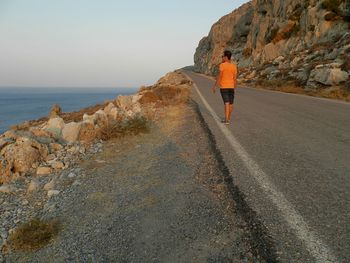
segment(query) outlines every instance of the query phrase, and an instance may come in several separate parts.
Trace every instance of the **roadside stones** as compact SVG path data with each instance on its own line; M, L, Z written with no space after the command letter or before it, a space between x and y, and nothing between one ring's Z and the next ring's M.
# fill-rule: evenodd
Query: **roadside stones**
M41 166L42 167L38 167L36 173L36 174L40 176L43 175L47 175L51 173L52 171L51 167L47 167Z
M73 178L76 177L76 174L72 172L71 171L68 175L69 178Z
M28 186L27 191L29 193L31 193L37 191L39 187L39 183L35 180L31 180L31 181Z
M62 169L64 168L64 164L62 162L58 161L54 161L51 163L51 167L56 170Z
M15 188L13 186L9 185L3 185L1 186L0 187L0 193L9 194L13 193L15 190Z
M54 196L56 196L61 192L58 190L49 190L47 193L48 198L50 198Z
M44 190L49 191L49 190L53 190L55 186L55 180L51 180L51 181L45 184L44 186Z
M77 141L81 127L81 123L72 122L65 125L62 131L62 135L63 139L69 142L73 142Z

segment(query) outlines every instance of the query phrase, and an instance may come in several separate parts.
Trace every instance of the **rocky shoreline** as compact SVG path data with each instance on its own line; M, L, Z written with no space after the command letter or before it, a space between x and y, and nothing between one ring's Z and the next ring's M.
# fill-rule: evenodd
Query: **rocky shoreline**
M65 122L59 107L54 106L47 121L34 121L28 122L4 133L0 137L0 245L2 253L7 253L10 249L8 242L9 237L19 225L33 218L43 218L47 212L55 208L57 199L80 185L80 180L86 175L79 165L83 161L89 160L99 153L103 152L104 146L110 139L133 135L147 131L147 127L160 119L168 107L188 100L192 83L179 72L172 72L160 79L155 85L148 87L143 87L135 94L128 96L119 96L114 100L103 105L92 114L84 114L80 121ZM1 263L4 256L0 256ZM65 113L66 119L70 117Z

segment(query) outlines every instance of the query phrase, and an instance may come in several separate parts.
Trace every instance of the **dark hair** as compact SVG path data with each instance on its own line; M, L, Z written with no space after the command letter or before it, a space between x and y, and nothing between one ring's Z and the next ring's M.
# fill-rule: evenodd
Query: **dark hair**
M225 50L224 52L224 56L228 58L230 61L232 56L232 55L231 51Z

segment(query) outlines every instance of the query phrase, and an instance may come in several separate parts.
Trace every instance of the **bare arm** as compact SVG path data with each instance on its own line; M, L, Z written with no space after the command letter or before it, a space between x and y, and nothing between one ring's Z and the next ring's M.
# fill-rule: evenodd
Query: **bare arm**
M219 84L221 81L222 73L221 70L216 79L216 81L213 86L212 88L212 92L215 93L216 89L216 86L217 88Z

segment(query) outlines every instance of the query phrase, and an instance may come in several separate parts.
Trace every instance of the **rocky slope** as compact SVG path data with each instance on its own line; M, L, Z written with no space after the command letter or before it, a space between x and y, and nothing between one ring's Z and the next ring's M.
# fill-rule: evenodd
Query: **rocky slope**
M159 80L154 86L144 87L134 95L126 96L119 96L114 100L110 101L99 107L91 107L96 111L91 114L83 113L62 114L60 108L56 106L52 109L49 118L42 120L27 122L12 129L0 135L0 193L6 192L8 188L1 185L10 181L34 175L41 176L59 172L70 167L79 161L90 148L104 140L127 133L132 133L137 129L142 128L144 123L155 118L159 111L159 105L164 106L172 102L174 103L186 97L184 94L189 92L190 82L181 73L172 72Z
M221 61L221 55L224 49L228 49L232 51L240 69L242 81L254 82L260 80L275 80L292 81L297 85L307 90L319 89L337 85L350 91L350 82L349 78L350 68L350 1L346 0L253 0L223 17L213 25L208 36L201 40L194 56L196 71L207 74L216 74L218 65Z

